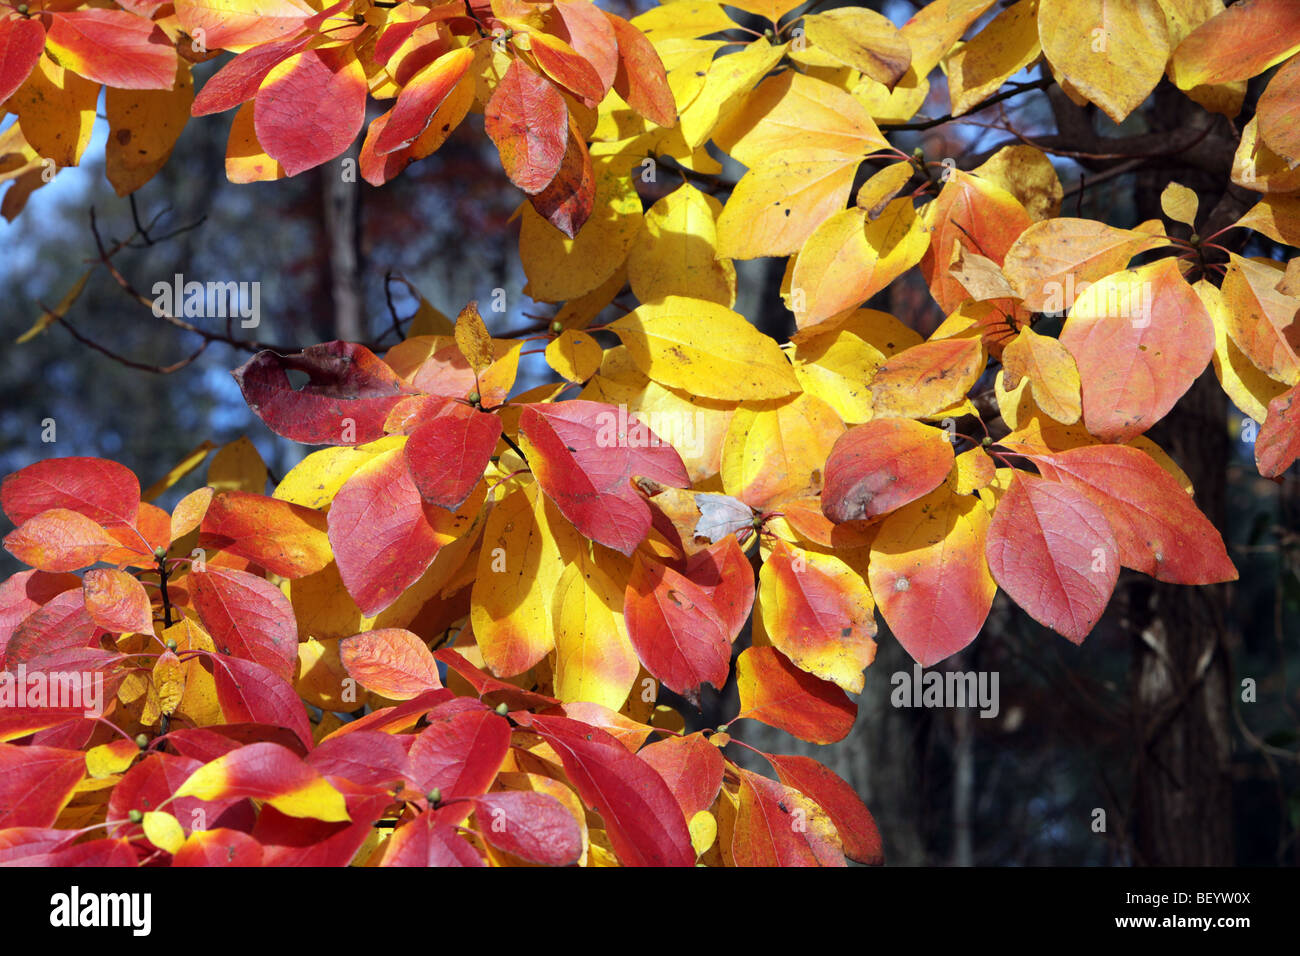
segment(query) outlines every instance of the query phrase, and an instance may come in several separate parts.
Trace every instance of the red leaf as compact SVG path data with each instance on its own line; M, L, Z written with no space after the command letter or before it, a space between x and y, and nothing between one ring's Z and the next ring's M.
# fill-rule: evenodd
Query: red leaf
M300 0L260 0L256 5L250 4L242 8L251 12L237 12L228 4L215 4L199 0L176 0L175 6L180 25L190 37L201 38L208 50L228 49L234 50L280 39L289 34L296 33L316 11Z
M755 600L755 584L753 568L734 534L730 535L691 556L687 561L683 576L700 586L723 622L729 642L734 642L748 620Z
M449 668L470 684L479 694L482 701L489 707L493 707L505 702L510 710L522 710L551 707L560 703L557 699L530 691L508 683L486 673L467 660L453 648L443 648L435 652L435 658L447 664Z
M667 81L665 68L658 54L645 36L625 19L605 10L605 15L613 27L618 41L619 65L613 88L635 111L661 127L671 127L677 123L676 105Z
M939 486L951 470L954 462L953 448L942 430L905 418L878 418L848 430L836 441L826 462L822 505L823 513L834 522L868 519L894 510L929 493Z
M201 522L199 544L200 548L223 551L240 556L280 576L293 579L305 577L323 569L333 558L326 530L326 517L321 512L264 495L241 491L222 491L214 495Z
M383 426L394 405L407 395L416 394L418 390L404 383L388 366L363 346L337 341L311 346L301 352L283 356L268 350L261 351L233 373L250 408L276 433L304 444L351 445L368 443L384 436ZM300 388L292 387L287 372L291 370L308 374L309 382Z
M819 805L831 818L843 843L844 854L851 860L868 865L881 865L884 861L883 846L880 834L873 817L854 789L835 773L817 761L808 757L764 754L776 771L782 783L799 791Z
M540 487L583 535L629 556L650 530L651 516L649 507L630 482L633 477L643 477L675 487L689 487L690 480L678 453L632 416L624 416L630 434L618 435L619 409L599 402L572 400L557 404L531 404L523 407L520 418L520 432L527 445L528 461Z
M227 722L245 721L283 726L293 731L309 751L313 745L311 728L303 703L292 685L266 667L253 661L219 655L209 655L212 662L218 701Z
M452 50L421 69L404 86L374 146L377 155L386 155L411 145L427 128L438 108L465 75L474 56L473 49L466 47Z
M601 101L612 87L618 72L619 56L617 37L613 25L600 9L584 0L559 0L553 5L561 19L563 28L559 33L594 69L600 81L600 94L596 99Z
M509 791L483 795L474 800L478 831L485 841L498 849L532 863L550 866L565 866L576 864L582 853L582 831L573 816L556 797L546 793L531 791Z
M743 651L735 664L741 711L735 719L750 718L783 730L811 743L827 744L841 741L852 729L858 708L837 685L811 675L796 667L777 650L769 646L754 646Z
M340 642L339 651L341 661L350 676L368 690L393 700L406 700L414 698L426 691L441 687L437 663L425 642L416 635L402 628L386 628L358 634Z
M44 46L45 30L38 18L9 17L0 20L0 103L9 98L23 83L36 65Z
M222 112L246 102L254 97L263 81L274 67L305 47L311 38L310 34L303 35L260 45L234 58L214 74L195 97L191 106L191 115L196 117Z
M73 574L54 574L29 569L13 575L0 585L0 669L3 669L7 646L19 624L34 611L41 607L58 595L74 588L81 590L82 579Z
M177 56L174 45L157 25L149 20L123 10L105 9L84 9L53 13L46 41L62 66L92 81L119 89L171 90L175 83Z
M717 797L722 784L725 762L720 750L697 733L686 736L675 736L652 743L641 750L638 755L658 772L676 798L688 823L698 813L709 808Z
M257 139L268 155L282 165L287 175L292 176L335 158L348 148L364 125L367 83L364 69L353 51L349 46L302 50L275 66L261 86L254 100L254 126Z
M989 528L985 553L993 578L1032 618L1080 645L1104 612L1117 580L1120 566L1118 547L1106 515L1081 492L1069 486L1017 471L1006 493L1000 498Z
M570 239L574 238L590 216L595 200L595 177L588 149L582 138L571 131L561 167L550 183L540 192L530 197L530 201L537 212Z
M450 826L435 824L435 811L426 811L393 832L381 864L385 867L485 867L486 863L470 843Z
M501 433L501 420L495 415L487 414L461 402L444 401L433 416L423 418L411 433L405 448L405 458L416 486L425 501L451 511L459 509L482 478L489 459L495 450Z
M1279 479L1300 454L1300 423L1297 419L1297 399L1300 395L1300 385L1296 385L1270 401L1266 418L1257 436L1255 448L1255 458L1259 472L1262 476Z
M569 132L568 109L561 94L551 83L516 58L501 79L485 108L486 132L496 145L507 175L516 186L530 195L541 192L556 176L564 159Z
M1127 445L1097 445L1072 449L1058 453L1030 456L1044 477L1065 483L1081 492L1105 514L1114 533L1122 565L1170 583L1203 584L1234 580L1239 576L1226 551L1221 536L1179 484L1146 453Z
M794 866L846 866L842 847L830 841L808 817L818 809L799 800L799 791L738 767L741 785L737 814L733 828L731 850L736 865L753 867Z
M76 512L56 507L31 518L4 538L4 547L19 560L40 570L51 572L69 572L94 564L116 548L117 544L98 523Z
M493 782L510 748L511 728L505 718L475 703L474 709L463 709L462 698L429 712L427 726L413 741L409 750L411 778L418 788L426 793L437 787L442 800L484 794Z
M517 719L534 729L559 754L567 777L586 805L601 814L615 854L624 866L692 866L696 857L679 804L665 782L654 769L601 730L567 718L517 715Z
M209 830L198 830L192 833L172 858L172 867L256 867L261 865L263 853L261 844L247 834L240 831L226 828L216 828Z
M191 571L187 581L192 605L220 653L260 664L284 680L292 680L296 670L298 643L297 624L290 601L280 590L264 579L245 571L217 568Z
M393 734L371 731L363 731L325 740L311 752L307 759L309 765L327 779L343 778L357 785L390 788L395 783L410 779L410 771L406 739Z
M706 681L721 690L729 673L731 646L727 627L702 588L672 569L637 552L625 592L624 614L629 638L646 669L668 688L692 701L697 701L699 686Z
M71 457L42 460L7 476L0 485L0 505L15 525L20 525L40 513L57 507L77 512L106 527L130 525L135 522L140 502L140 487L137 478L130 470L115 462L98 458Z
M0 831L10 827L48 827L53 825L86 773L85 755L81 751L38 746L18 746L0 743Z
M86 609L97 625L115 634L132 633L153 635L153 614L150 598L144 587L135 577L122 571L107 569L93 569L86 572L83 585Z
M433 525L401 451L395 450L377 456L364 464L344 484L332 502L328 516L329 538L343 583L362 613L372 617L389 606L426 571L440 548L443 540Z
M4 649L4 665L11 669L22 663L27 663L40 656L60 649L89 646L99 629L87 611L83 591L79 588L60 593L20 621Z
M574 50L570 45L559 38L546 33L535 32L530 34L531 52L537 63L548 76L592 108L602 100L609 87L603 86L601 78L592 64Z

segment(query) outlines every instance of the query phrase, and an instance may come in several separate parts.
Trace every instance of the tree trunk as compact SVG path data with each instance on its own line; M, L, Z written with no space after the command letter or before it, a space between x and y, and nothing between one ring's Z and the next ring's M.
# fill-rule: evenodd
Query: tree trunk
M1134 825L1138 862L1147 865L1231 865L1234 861L1231 790L1230 676L1226 640L1226 585L1191 587L1165 584L1144 578L1135 581L1125 594L1134 641L1130 674L1136 737ZM1206 371L1161 426L1162 445L1187 472L1195 487L1197 504L1217 528L1225 525L1227 439L1223 399L1212 372Z
M361 224L361 188L358 179L359 148L355 145L323 170L324 200L322 204L322 221L328 259L328 275L334 315L333 334L338 339L354 342L364 340L366 331L360 248Z

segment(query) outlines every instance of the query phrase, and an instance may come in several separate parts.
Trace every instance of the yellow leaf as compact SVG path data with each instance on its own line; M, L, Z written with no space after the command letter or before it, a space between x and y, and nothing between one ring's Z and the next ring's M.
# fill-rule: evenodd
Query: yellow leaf
M183 662L184 672L184 691L174 713L197 726L209 726L222 723L224 719L218 700L213 674L203 668L203 661L201 655L194 655ZM211 653L215 651L214 641L196 622L184 617L181 621L164 630L161 636L164 641L176 641L178 654L186 651L201 650Z
M299 644L299 668L294 688L305 701L323 710L344 712L356 709L359 703L354 692L350 701L344 695L355 685L344 682L350 677L340 658L339 649L340 641L336 639L320 641L313 637Z
M499 677L510 677L528 670L553 649L555 633L551 611L552 599L566 564L571 562L581 544L576 530L563 518L535 484L512 493L494 507L487 518L471 596L470 624L486 665Z
M559 302L579 297L597 288L622 265L642 225L641 201L626 170L617 160L592 157L596 188L592 214L575 239L568 238L533 209L530 203L523 204L520 238L520 256L528 283L527 294L537 301Z
M223 446L212 458L207 470L207 485L218 491L238 490L261 495L265 493L268 471L257 449L247 437L242 437Z
M210 440L205 440L189 452L160 479L142 493L142 500L149 502L153 501L200 465L216 445Z
M757 166L774 153L795 149L826 150L860 157L889 145L866 110L854 97L826 82L796 71L784 71L766 79L718 125L713 138L718 146L738 161L751 168Z
M82 292L92 271L87 269L78 279L52 310L45 310L32 326L15 340L16 344L22 344L34 338L43 332L67 312L75 302Z
M834 683L850 693L861 693L865 683L863 671L876 657L874 601L865 579L840 557L794 548L782 541L775 544L772 555L760 568L756 615L761 616L767 640L803 671Z
M174 652L169 650L159 655L152 672L152 679L158 694L159 709L162 714L168 716L174 713L183 698L186 684L185 679L185 667Z
M182 130L189 119L194 93L191 65L182 59L178 63L175 87L170 90L124 90L108 87L105 94L105 109L109 124L105 156L106 176L119 196L125 196L145 184L165 165Z
M1038 15L1039 33L1045 55L1055 74L1062 76L1118 124L1143 103L1161 79L1170 54L1169 38L1165 17L1157 0L1040 0Z
M800 5L799 0L741 0L735 3L728 3L728 5L765 18L774 23L786 14ZM666 5L670 7L674 4L670 2Z
M718 253L735 260L794 254L823 220L845 207L861 157L835 150L799 148L776 153L748 171L737 184L718 221Z
M1162 210L1169 219L1185 224L1194 229L1199 201L1196 193L1192 190L1177 183L1170 182L1165 188L1160 197Z
M494 361L492 341L475 302L470 302L459 314L454 327L454 337L458 348L476 374L481 375Z
M663 41L701 37L735 28L736 24L725 12L722 4L703 0L679 0L654 7L630 20L658 49Z
M175 817L170 813L163 811L144 811L142 825L145 836L155 846L169 853L175 854L185 842L185 832Z
M1058 215L1064 191L1055 169L1046 155L1039 149L1026 145L1013 145L1001 149L983 164L972 171L973 175L998 185L1016 198L1035 221L1044 220Z
M718 833L717 819L707 810L700 810L688 822L688 830L690 835L692 846L698 856L704 853L715 843Z
M680 127L685 143L692 148L702 145L708 139L721 118L732 104L752 89L754 85L779 62L788 44L773 46L764 39L759 39L747 45L742 51L721 56L710 62L702 89L680 115Z
M1267 195L1252 207L1237 221L1236 225L1253 229L1282 244L1295 246L1300 245L1300 195L1290 194Z
M1288 193L1300 189L1300 166L1293 167L1258 138L1258 116L1250 119L1242 129L1241 139L1234 157L1231 178L1233 183L1253 191L1271 193Z
M717 259L716 221L722 210L721 202L686 183L654 204L645 214L643 228L629 252L627 275L633 293L640 302L653 302L670 294L716 302L729 308L735 303L736 273L730 261Z
M132 740L119 739L112 742L95 746L86 751L86 759L87 773L93 778L103 778L125 772L140 754L140 750Z
M831 216L817 228L804 244L795 263L791 278L791 305L799 329L808 328L858 305L886 287L905 271L920 261L929 245L929 238L909 198L904 197L892 201L874 221L867 221L867 210L853 206Z
M891 358L878 369L871 383L873 414L877 417L927 418L962 401L985 368L985 351L979 338L952 338L921 343Z
M992 95L1013 75L1027 67L1039 57L1041 50L1038 31L1036 3L1031 0L1010 6L1004 10L968 42L960 46L947 58L945 66L948 76L953 116L960 116Z
M560 376L568 381L580 383L587 381L599 368L603 355L603 350L597 341L585 332L567 329L548 344L545 350L546 361Z
M799 336L792 358L796 376L805 392L823 400L848 424L860 424L872 418L872 403L869 379L890 355L921 341L919 335L889 314L872 310L860 310L832 329L814 329L812 334Z
M744 404L737 409L732 419L723 448L721 473L724 492L759 510L772 510L783 501L820 493L823 479L822 469L833 444L846 429L832 407L813 395L800 394L790 399Z
M981 447L974 447L956 456L953 482L955 494L962 495L969 494L988 487L995 479L995 462Z
M18 115L18 124L25 140L40 156L53 162L56 167L76 166L89 143L94 123L100 86L56 64L47 56L43 55L25 81L6 103L8 110Z
M627 634L623 618L623 592L602 566L582 547L575 561L565 569L555 588L551 612L555 627L555 667L553 695L564 702L592 702L616 711L622 708L633 687L640 669L639 660Z
M869 221L875 220L897 194L911 179L916 171L912 163L899 162L890 164L868 178L859 189L855 201L856 205L865 210Z
M239 184L278 180L286 175L280 163L268 155L257 140L254 124L254 102L250 100L242 105L236 113L229 134L225 163L226 176L230 182Z
M680 388L703 397L741 401L783 397L799 390L792 368L774 340L760 332L737 313L716 303L670 295L659 302L646 304L610 324L609 329L617 333L638 368L650 378L666 386Z
M926 76L945 57L966 31L968 27L993 5L996 0L931 0L904 24L900 31L909 41L912 57L912 68L921 76Z
M1014 390L1023 375L1031 381L1035 400L1044 412L1062 424L1071 425L1078 421L1082 413L1079 373L1074 358L1059 340L1038 334L1027 326L1022 328L1013 342L1005 347L1002 358L1007 386Z
M804 25L809 43L890 88L894 87L908 70L912 55L908 40L885 15L864 7L842 7L824 12L804 16Z
M1221 291L1203 279L1193 286L1214 322L1214 375L1218 376L1219 383L1234 405L1261 424L1269 413L1269 403L1287 390L1286 382L1275 381L1259 369L1236 344L1229 333L1230 316Z
M1221 288L1224 306L1223 317L1227 333L1240 350L1262 371L1274 380L1293 386L1300 379L1300 358L1297 354L1296 342L1300 340L1300 328L1296 321L1297 299L1276 289L1282 278L1281 270L1232 254Z

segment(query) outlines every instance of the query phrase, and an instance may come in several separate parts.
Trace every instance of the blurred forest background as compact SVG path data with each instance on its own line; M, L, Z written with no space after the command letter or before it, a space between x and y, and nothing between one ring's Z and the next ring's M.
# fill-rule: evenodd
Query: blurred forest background
M736 735L772 752L814 752L853 784L877 816L889 863L978 865L1297 864L1300 855L1300 540L1300 484L1294 467L1281 485L1257 477L1244 420L1208 373L1152 436L1193 476L1199 503L1224 534L1241 580L1207 589L1169 588L1125 570L1104 621L1080 648L1037 625L999 596L981 637L942 669L998 672L1001 712L987 720L970 710L897 709L890 705L891 674L911 671L911 660L882 627L854 733L840 745L818 749L749 722ZM381 189L342 181L340 160L288 181L241 186L227 183L222 165L232 113L190 122L166 168L136 195L138 214L156 236L194 225L166 239L124 251L114 262L140 291L173 278L261 282L261 325L245 333L289 351L336 338L394 345L385 274L402 275L435 306L451 316L476 297L494 334L505 336L553 310L526 298L511 216L521 197L505 179L479 116L471 116L443 148ZM47 307L53 307L96 258L90 210L108 244L134 232L132 205L114 195L103 174L103 121L83 164L34 194L23 214L0 229L0 474L49 456L90 455L117 459L152 484L204 438L221 444L247 434L278 478L310 450L274 436L248 411L229 372L251 353L219 343L174 374L141 371L79 342L59 324L21 346L13 343ZM971 168L1019 134L1062 147L1066 137L1171 136L1188 118L1186 99L1158 94L1119 129L1102 115L1034 93L930 130L894 133L894 144ZM1252 196L1227 185L1232 143L1225 153L1207 148L1133 160L1053 158L1067 193L1063 215L1084 215L1125 227L1159 215L1158 194L1173 179L1199 192L1202 208L1226 216ZM66 319L83 336L136 363L167 366L201 344L132 301L103 267L96 268ZM778 296L784 261L741 262L739 311L780 340L794 327ZM942 318L919 278L908 277L870 302L927 334ZM518 391L548 380L548 369L537 355L523 364ZM735 712L731 688L705 702L711 725ZM917 8L904 0L864 2L902 24ZM656 183L640 185L647 205L681 182L663 168ZM388 288L398 316L409 316L419 304L398 281ZM158 502L167 506L203 482L201 468ZM948 100L940 80L921 114L942 117ZM1282 258L1282 249L1257 236L1240 252ZM630 16L647 5L601 0L610 9ZM1252 81L1240 129L1268 74ZM505 313L489 309L495 289L505 289ZM1241 699L1247 678L1258 686L1253 703ZM1087 128L1065 129L1064 109ZM728 160L723 176L734 181L742 170ZM18 569L3 553L0 576ZM198 68L204 80L224 59ZM1038 79L1041 66L1015 79Z

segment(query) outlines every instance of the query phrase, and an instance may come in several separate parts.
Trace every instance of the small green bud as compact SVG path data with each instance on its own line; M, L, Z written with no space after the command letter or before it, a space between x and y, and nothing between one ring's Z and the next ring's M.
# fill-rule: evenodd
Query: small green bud
M481 402L481 394L476 390L468 394L468 401L472 404L478 406Z
M918 146L919 147L915 147L912 154L915 159L919 160L924 157L924 152L923 148Z
M26 15L29 11L29 6L25 3L19 3L16 8L17 12L22 15Z
M153 555L157 561L162 561L166 559L167 555L167 549L160 546L154 550Z
M441 803L442 798L441 789L435 787L426 794L426 798L430 805L436 806Z
M985 448L990 447L993 443L993 439L989 436L985 436L981 441L981 446Z
M140 750L145 750L149 745L149 739L148 735L142 733L136 736L135 741L136 744Z
M729 725L725 723L720 725L716 729L715 733L723 734L728 733L729 729Z
M500 702L495 709L496 713L501 716L506 716L509 711L509 706L504 702Z
M138 824L142 822L143 816L142 812L137 809L131 809L128 813L128 820L134 824Z
M1193 233L1190 238L1190 242L1194 245L1200 244L1201 239L1198 233Z
M553 334L558 335L564 331L564 324L557 319L550 324L550 330Z
M177 642L173 639L168 639L165 644L168 650L175 652L178 648Z

